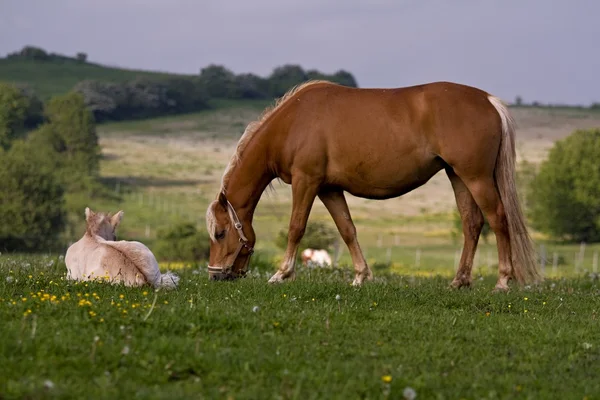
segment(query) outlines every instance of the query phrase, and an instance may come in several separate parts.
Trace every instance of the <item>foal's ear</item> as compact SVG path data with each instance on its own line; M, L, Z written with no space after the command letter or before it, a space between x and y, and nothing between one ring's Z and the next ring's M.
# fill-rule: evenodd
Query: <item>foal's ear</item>
M85 209L85 213L86 221L87 221L94 215L93 211L91 211L89 207L86 207Z
M124 210L123 212L122 210L117 213L111 218L111 225L115 228L119 225L121 221L124 214Z
M218 201L220 205L227 209L228 205L228 202L226 197L224 193L222 192L219 193Z

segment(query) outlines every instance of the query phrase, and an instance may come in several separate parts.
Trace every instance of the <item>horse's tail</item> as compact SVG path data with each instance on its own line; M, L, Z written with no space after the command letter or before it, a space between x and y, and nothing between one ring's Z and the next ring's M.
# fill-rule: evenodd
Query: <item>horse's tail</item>
M157 288L176 288L180 278L171 272L166 272L165 274L161 274L158 263L150 249L141 242L133 241L108 241L102 240L102 243L115 249L123 254L134 264L137 269L146 279L148 283Z
M514 278L521 284L532 283L542 279L538 269L533 242L528 232L525 219L520 204L516 186L515 165L516 161L515 138L515 129L516 125L505 104L495 96L490 95L488 98L499 114L502 122L502 134L500 148L495 167L495 179L504 208L508 226Z

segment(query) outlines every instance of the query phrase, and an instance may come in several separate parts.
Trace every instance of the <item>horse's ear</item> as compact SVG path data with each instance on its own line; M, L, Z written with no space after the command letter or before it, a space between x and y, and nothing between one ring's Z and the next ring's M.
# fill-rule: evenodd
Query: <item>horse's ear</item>
M89 209L91 208L87 207L85 209L85 214L86 220L87 222L90 218L90 217L94 215L94 213Z
M219 204L225 208L227 208L228 202L228 201L224 193L220 191L218 199Z
M120 210L119 212L114 215L111 219L111 225L115 228L119 225L121 221L124 214L124 211Z

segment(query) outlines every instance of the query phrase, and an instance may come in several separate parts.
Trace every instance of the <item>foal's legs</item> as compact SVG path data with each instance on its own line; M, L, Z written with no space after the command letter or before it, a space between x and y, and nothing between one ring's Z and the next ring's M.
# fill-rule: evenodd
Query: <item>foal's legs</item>
M498 267L499 277L495 289L497 291L504 291L509 289L508 282L512 277L513 268L511 257L511 248L507 221L505 211L495 184L493 177L487 178L479 178L465 182L478 205L485 215L490 225L495 234L498 250L499 263Z
M313 182L301 176L295 178L292 182L292 194L293 202L288 234L288 242L283 260L277 272L269 279L269 283L276 283L295 276L295 264L298 247L305 231L306 225L313 203L318 191L318 183Z
M447 168L446 171L452 185L456 200L458 210L462 220L462 226L464 238L464 243L461 257L459 267L451 284L454 288L459 288L463 286L470 286L472 281L472 270L474 257L480 235L484 222L483 215L473 197L464 183L455 173L451 168Z
M331 215L335 223L342 238L346 244L351 255L355 270L355 278L353 282L353 286L360 286L365 279L372 280L372 273L365 260L361 249L357 239L356 230L349 211L344 195L342 191L325 191L319 193L319 197L326 207Z

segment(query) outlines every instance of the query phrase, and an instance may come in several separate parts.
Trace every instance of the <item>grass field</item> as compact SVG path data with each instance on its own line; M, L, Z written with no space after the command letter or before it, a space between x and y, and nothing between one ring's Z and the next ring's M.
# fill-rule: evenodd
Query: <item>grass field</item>
M600 358L600 284L585 274L577 278L548 280L539 287L514 289L507 294L491 294L494 278L478 277L473 290L449 291L447 278L378 273L375 281L360 288L350 287L351 270L300 272L297 281L275 286L265 284L272 266L257 262L250 277L234 283L208 282L204 270L181 269L182 284L175 292L155 292L149 288L128 288L92 283L71 283L64 280L66 268L59 258L1 255L0 260L0 378L0 398L146 398L150 399L217 398L230 399L403 398L403 392L413 390L419 399L589 399L600 398L599 362Z

